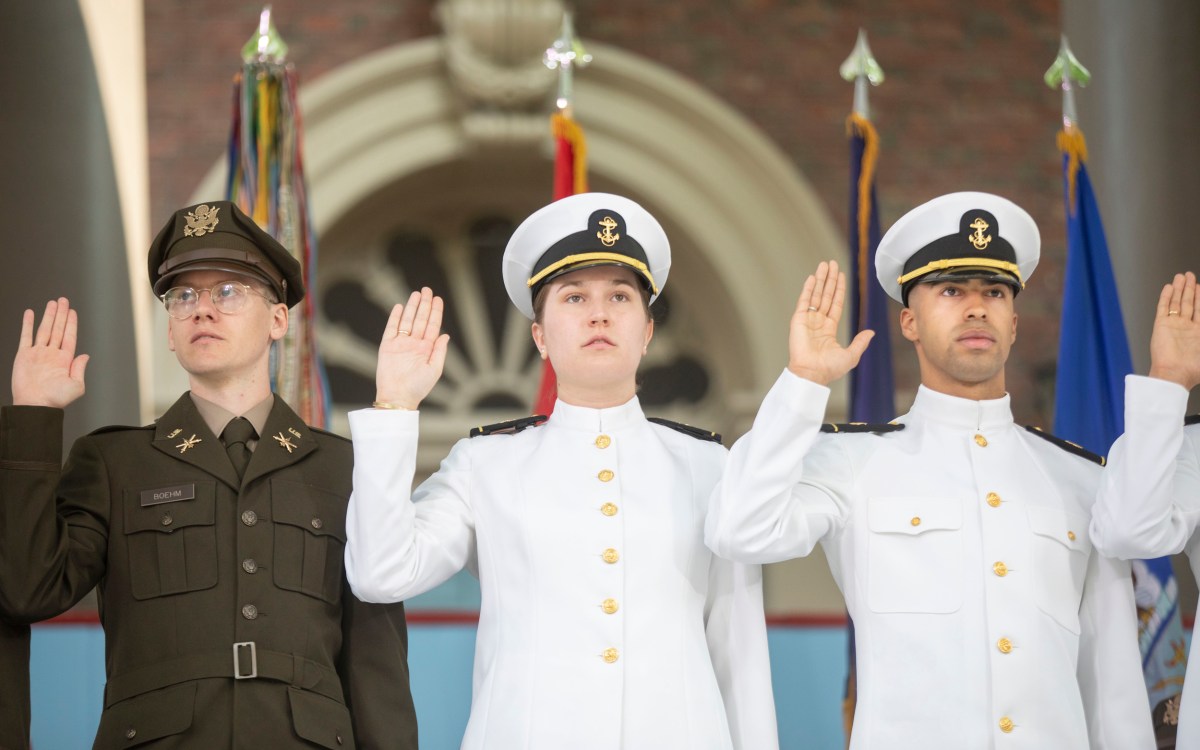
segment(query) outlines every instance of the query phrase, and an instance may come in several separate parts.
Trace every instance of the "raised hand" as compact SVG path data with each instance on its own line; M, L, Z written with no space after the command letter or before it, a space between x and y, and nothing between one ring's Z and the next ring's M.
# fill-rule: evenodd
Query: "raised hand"
M1195 273L1175 274L1172 283L1165 285L1159 299L1150 343L1151 355L1150 376L1175 382L1189 390L1200 384L1200 302L1197 298L1197 281Z
M845 299L846 282L844 273L839 272L837 261L819 263L816 273L807 278L790 323L788 369L798 376L823 385L828 385L844 375L856 366L875 333L869 330L860 331L845 348L837 342L838 327Z
M388 404L391 408L416 409L441 377L448 349L449 335L440 333L443 314L443 300L426 287L419 292L413 292L406 305L396 304L390 315L380 344L376 378L377 383L376 404Z
M14 405L27 405L63 408L84 394L84 373L90 355L75 355L78 321L76 310L70 309L68 299L64 297L48 302L41 322L34 333L35 313L27 308L24 312L19 343L12 370L12 392Z

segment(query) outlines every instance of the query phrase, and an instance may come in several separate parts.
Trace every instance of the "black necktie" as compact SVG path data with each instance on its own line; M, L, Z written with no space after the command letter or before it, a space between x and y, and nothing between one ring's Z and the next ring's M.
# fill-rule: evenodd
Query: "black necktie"
M250 460L251 452L247 445L247 441L256 437L256 431L249 421L243 417L239 417L230 421L222 432L221 439L225 446L227 453L240 480L241 479Z

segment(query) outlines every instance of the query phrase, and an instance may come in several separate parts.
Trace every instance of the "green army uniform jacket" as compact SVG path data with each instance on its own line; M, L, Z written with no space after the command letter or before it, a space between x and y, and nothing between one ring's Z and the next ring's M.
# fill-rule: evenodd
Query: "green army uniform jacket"
M95 748L129 748L153 742L155 748L415 748L417 734L407 670L407 634L402 605L368 605L354 598L344 577L345 514L351 487L352 450L349 440L310 428L277 397L241 482L223 446L186 393L152 427L107 427L77 441L60 471L62 410L37 407L4 407L0 412L0 610L15 620L34 621L62 613L96 586L105 638L107 685Z
M29 743L30 707L29 680L30 632L27 624L12 624L0 618L0 750L27 750Z

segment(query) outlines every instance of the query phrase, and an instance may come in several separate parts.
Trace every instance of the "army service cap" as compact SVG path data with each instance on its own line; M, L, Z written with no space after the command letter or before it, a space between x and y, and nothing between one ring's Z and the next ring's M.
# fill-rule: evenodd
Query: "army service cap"
M581 193L558 200L538 210L522 222L512 234L503 255L503 276L506 289L515 306L530 319L534 318L533 300L544 285L560 275L584 268L603 265L618 265L630 268L649 291L651 304L665 286L671 262L669 243L664 230L655 218L639 204L625 197L604 193Z
M959 192L940 196L911 210L892 225L882 239L876 252L876 271L879 282L889 296L905 305L913 285L950 279L984 279L1006 283L1012 287L1015 294L1021 290L1037 266L1040 255L1040 234L1031 216L1016 204L1002 197L982 192Z
M183 272L203 270L227 271L257 279L273 289L279 300L292 307L305 297L301 264L274 238L230 201L213 201L184 208L175 212L153 241L148 256L149 279L156 296L162 296L171 286L174 278Z

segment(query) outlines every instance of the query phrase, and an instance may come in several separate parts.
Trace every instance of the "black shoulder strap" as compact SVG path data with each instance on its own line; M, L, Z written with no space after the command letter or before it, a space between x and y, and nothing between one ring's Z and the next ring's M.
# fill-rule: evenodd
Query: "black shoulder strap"
M516 434L527 428L539 425L549 418L544 415L534 415L527 417L521 418L499 423L472 428L469 433L469 437L473 437L498 434Z
M698 439L722 444L722 436L718 433L665 419L656 417L647 417L648 421L661 425Z
M152 430L156 428L154 424L142 426L120 425L109 425L98 428L89 433L89 435L96 435L114 432L137 430Z
M1086 459L1104 467L1106 463L1106 457L1094 453L1073 442L1057 437L1043 430L1039 427L1026 424L1025 429L1031 433L1040 437L1068 452Z
M868 432L878 434L902 430L906 428L904 424L892 423L826 423L821 426L820 431L824 433L864 433Z

